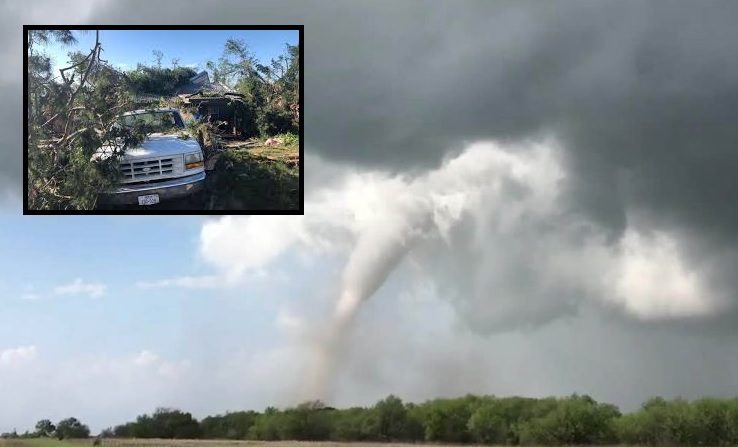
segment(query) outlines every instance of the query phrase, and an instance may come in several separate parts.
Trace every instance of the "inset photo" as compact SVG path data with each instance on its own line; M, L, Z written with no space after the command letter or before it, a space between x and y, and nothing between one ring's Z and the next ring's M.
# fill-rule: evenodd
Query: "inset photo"
M303 214L301 97L302 69L302 26L185 27L153 26L44 27L25 25L26 66L25 93L27 116L26 126L24 214Z

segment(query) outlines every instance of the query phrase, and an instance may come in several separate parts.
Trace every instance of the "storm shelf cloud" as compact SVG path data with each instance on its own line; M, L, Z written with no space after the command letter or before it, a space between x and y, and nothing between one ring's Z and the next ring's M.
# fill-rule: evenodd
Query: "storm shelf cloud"
M414 400L467 392L538 395L583 392L630 407L652 395L736 394L738 363L738 194L736 183L738 128L734 123L738 97L738 3L731 1L677 2L608 1L464 1L434 4L414 0L365 2L276 0L271 2L196 3L179 9L172 0L146 4L145 14L125 3L104 1L84 9L85 23L143 23L151 17L174 24L199 23L296 23L305 25L305 216L227 216L203 221L200 257L216 271L213 277L233 282L271 269L290 256L331 267L321 279L335 286L321 289L305 287L292 302L295 312L281 315L282 329L294 335L294 346L273 356L273 371L296 371L295 362L312 373L307 377L280 377L277 382L297 391L294 400L313 396L351 405L395 393ZM4 108L1 152L9 158L0 165L0 198L21 192L20 113L20 75L12 77L1 73L9 108ZM14 6L4 19L43 22L40 10L24 11ZM187 276L158 283L139 283L140 287L188 287ZM20 33L0 26L10 48L20 48ZM307 273L290 270L290 281L306 281ZM16 57L1 59L20 73ZM325 312L317 317L307 311L320 305Z

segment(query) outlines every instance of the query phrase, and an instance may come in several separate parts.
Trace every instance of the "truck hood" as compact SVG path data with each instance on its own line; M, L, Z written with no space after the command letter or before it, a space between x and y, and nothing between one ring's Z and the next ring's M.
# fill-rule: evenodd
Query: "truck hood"
M145 140L142 145L136 148L127 150L123 160L128 161L134 159L156 158L161 157L171 156L200 151L200 145L192 138L185 140L181 139L176 135L169 134L153 133ZM104 159L109 157L113 148L110 146L103 146L97 150L93 158Z

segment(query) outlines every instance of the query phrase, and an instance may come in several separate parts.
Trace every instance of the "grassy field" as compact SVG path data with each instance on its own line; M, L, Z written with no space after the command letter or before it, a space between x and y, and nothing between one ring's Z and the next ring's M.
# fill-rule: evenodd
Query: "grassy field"
M37 439L6 439L0 440L0 447L70 447L82 445L92 445L92 441L83 440L77 441L60 441L55 439L43 438Z
M225 146L228 150L218 155L213 170L208 172L205 189L205 209L214 210L254 209L277 210L299 210L299 145L268 146L232 143Z
M107 439L102 441L102 446L121 447L247 447L339 447L343 446L360 447L419 447L423 444L410 444L394 443L390 444L357 442L353 443L321 442L277 441L242 441L208 440L171 440L149 439ZM55 439L28 439L24 440L0 440L0 447L60 447L91 446L94 439L82 440L71 440L59 441ZM444 447L434 443L433 447Z

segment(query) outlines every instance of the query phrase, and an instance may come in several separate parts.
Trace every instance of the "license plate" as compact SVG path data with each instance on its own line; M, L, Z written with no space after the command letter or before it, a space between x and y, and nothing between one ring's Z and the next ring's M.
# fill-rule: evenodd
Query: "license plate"
M148 195L138 196L138 201L139 205L151 205L159 203L159 195L157 194L150 194L152 195Z

